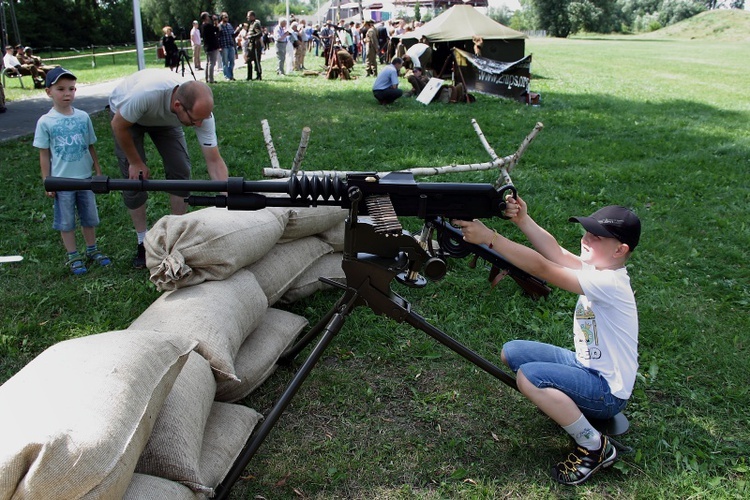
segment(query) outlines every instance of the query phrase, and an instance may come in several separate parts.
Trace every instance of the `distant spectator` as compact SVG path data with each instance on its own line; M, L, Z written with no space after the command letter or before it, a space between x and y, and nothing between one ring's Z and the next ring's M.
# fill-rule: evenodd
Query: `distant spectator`
M290 32L287 28L287 19L282 17L279 22L274 31L274 39L276 47L278 62L277 75L285 75L285 63L287 47L290 37Z
M374 26L374 23L371 19L365 22L366 31L365 40L363 44L365 46L366 58L366 72L367 76L378 76L378 63L379 43L377 30Z
M323 45L323 53L322 55L325 60L327 66L330 56L331 48L332 48L335 36L335 31L333 23L331 21L327 21L324 27L319 33L319 38Z
M389 65L384 68L377 77L373 85L373 93L375 97L381 105L386 105L392 103L403 95L403 91L398 88L399 83L398 79L400 71L403 65L403 59L394 57Z
M263 30L260 21L257 19L254 11L248 11L246 16L248 23L246 38L247 43L245 51L245 58L247 66L247 80L252 80L252 71L254 66L257 80L262 80L262 74L261 59L263 48Z
M36 86L40 87L44 87L44 79L41 75L41 73L35 65L31 64L22 64L14 54L14 50L13 46L9 45L6 48L6 52L3 58L3 65L10 70L11 74L26 76L32 76Z
M45 73L53 69L55 66L44 64L41 58L33 54L33 49L28 46L23 49L24 58L26 58L20 62L25 63L32 64Z
M60 66L51 70L46 77L46 91L53 101L53 108L38 120L33 141L33 146L40 149L41 180L51 176L85 179L92 177L92 169L100 176L101 171L94 145L97 139L91 119L87 113L72 106L75 96L77 79L72 73ZM61 233L62 241L67 252L67 265L75 276L87 273L86 262L77 249L75 231L77 218L80 223L86 246L85 259L102 267L109 266L112 261L98 249L95 228L100 222L94 194L91 190L46 192L47 196L54 199L53 228Z
M413 67L416 68L421 68L427 72L432 66L432 50L430 46L425 43L420 42L413 45L407 49L403 58L405 63L405 67L409 69Z
M190 32L191 46L193 53L193 64L196 70L202 70L201 59L201 46L202 42L200 30L200 26L198 21L194 20L192 24L192 28Z
M219 43L221 54L223 73L226 80L233 81L235 80L233 72L234 70L236 55L235 31L229 20L228 12L222 12L219 25Z
M219 56L220 45L218 36L219 30L212 17L208 12L201 13L201 35L206 56L205 79L206 83L215 83L214 74L215 69Z
M165 67L167 67L171 70L176 71L179 61L179 50L177 46L175 37L172 28L166 25L163 29L163 36L161 39L161 45L164 51L165 57Z

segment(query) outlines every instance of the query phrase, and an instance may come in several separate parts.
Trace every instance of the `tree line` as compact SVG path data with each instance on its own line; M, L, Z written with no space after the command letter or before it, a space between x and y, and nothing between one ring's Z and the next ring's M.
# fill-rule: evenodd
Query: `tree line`
M520 0L521 9L514 12L503 9L490 9L490 17L517 30L546 30L550 36L565 37L578 32L619 33L650 31L684 20L708 9L723 8L744 8L745 0ZM69 50L92 46L125 45L135 43L132 0L0 0L5 16L4 39L13 44L28 45L36 49ZM286 0L140 0L144 39L157 41L164 26L172 26L177 37L187 39L193 20L197 20L201 12L228 12L233 24L244 22L247 10L253 10L265 25L272 25L285 10ZM298 16L313 13L316 6L299 0L291 0L290 11ZM408 18L416 15L413 11L403 13ZM434 16L422 13L425 21Z
M744 9L745 0L520 0L521 9L513 13L508 20L508 26L518 30L546 30L548 35L556 37L566 37L577 32L602 33L633 33L654 31L689 18L710 9L727 8Z

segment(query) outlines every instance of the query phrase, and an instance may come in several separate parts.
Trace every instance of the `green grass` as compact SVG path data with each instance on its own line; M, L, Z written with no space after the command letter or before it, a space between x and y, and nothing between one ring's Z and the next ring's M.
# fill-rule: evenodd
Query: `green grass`
M263 82L220 83L214 86L221 151L233 174L255 179L269 163L259 122L268 119L282 166L290 167L304 125L313 129L304 165L307 169L386 170L486 161L487 156L469 123L474 117L499 156L512 154L537 121L545 126L512 175L533 216L570 249L578 249L579 229L565 220L611 203L633 206L643 221L644 235L629 267L640 310L640 374L627 412L632 430L621 439L635 451L582 487L564 488L553 484L546 471L570 445L564 433L523 398L417 331L376 316L365 308L355 311L233 490L233 498L500 498L748 498L749 394L750 273L748 269L750 182L750 93L744 69L750 53L746 43L602 38L527 41L527 52L534 53L532 90L542 93L541 107L530 107L480 94L475 105L424 105L404 98L388 109L376 105L366 78L343 82L297 76L278 78L267 60ZM118 195L99 196L101 247L115 258L114 267L74 279L63 266L64 254L57 234L50 229L51 205L42 193L37 154L28 138L0 145L0 254L24 254L24 263L0 266L0 380L7 379L46 347L63 339L125 327L158 296L144 273L129 269L135 237ZM503 341L529 337L570 347L571 312L576 298L556 289L545 301L532 302L508 279L490 292L484 271L452 259L446 279L420 290L396 288L422 316L497 363ZM294 373L283 367L244 403L266 413ZM95 123L105 174L117 175L106 116L97 115ZM294 305L291 309L315 322L338 296L328 291ZM494 182L497 173L454 174L431 180ZM195 178L207 178L194 136L188 132ZM152 221L169 211L164 196L154 195L149 210ZM510 224L496 219L488 222L506 235L519 236ZM159 176L158 157L152 152L154 175ZM410 229L419 228L418 220L407 220Z

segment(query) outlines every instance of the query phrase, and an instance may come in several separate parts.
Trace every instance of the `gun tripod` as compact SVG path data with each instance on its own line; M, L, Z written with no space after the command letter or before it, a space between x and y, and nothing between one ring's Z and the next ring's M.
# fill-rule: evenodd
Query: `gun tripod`
M477 246L463 241L461 232L439 217L428 217L418 239L402 230L394 213L377 201L366 200L371 219L357 217L360 193L355 190L349 192L352 203L346 223L342 268L346 277L346 284L321 277L321 281L343 290L342 295L324 317L280 357L279 364L291 363L314 339L321 337L262 423L252 435L223 481L215 490L217 499L226 499L231 489L333 340L343 327L347 318L357 307L367 306L375 313L410 325L423 332L513 389L518 390L515 378L430 323L411 308L409 302L391 290L391 284L394 279L409 287L424 287L428 281L418 273L422 270L429 279L438 280L444 276L446 269L444 256L465 256L472 252L484 259L494 254L506 265L511 265L485 246ZM615 419L601 423L609 435L617 435L627 431L628 423L623 414L619 414ZM442 250L437 253L431 251L432 236L435 231ZM520 275L516 280L536 278ZM537 292L544 293L545 286L541 282L542 289L536 288ZM505 268L512 273L522 270Z

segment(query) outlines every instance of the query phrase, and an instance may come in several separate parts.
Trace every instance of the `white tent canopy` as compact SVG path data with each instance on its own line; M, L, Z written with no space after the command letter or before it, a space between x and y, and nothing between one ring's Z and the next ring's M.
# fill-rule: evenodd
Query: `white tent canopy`
M419 39L424 36L431 42L446 42L466 39L477 35L485 40L510 39L523 39L527 38L525 34L505 26L493 20L469 5L456 5L414 31L401 34L402 39Z

